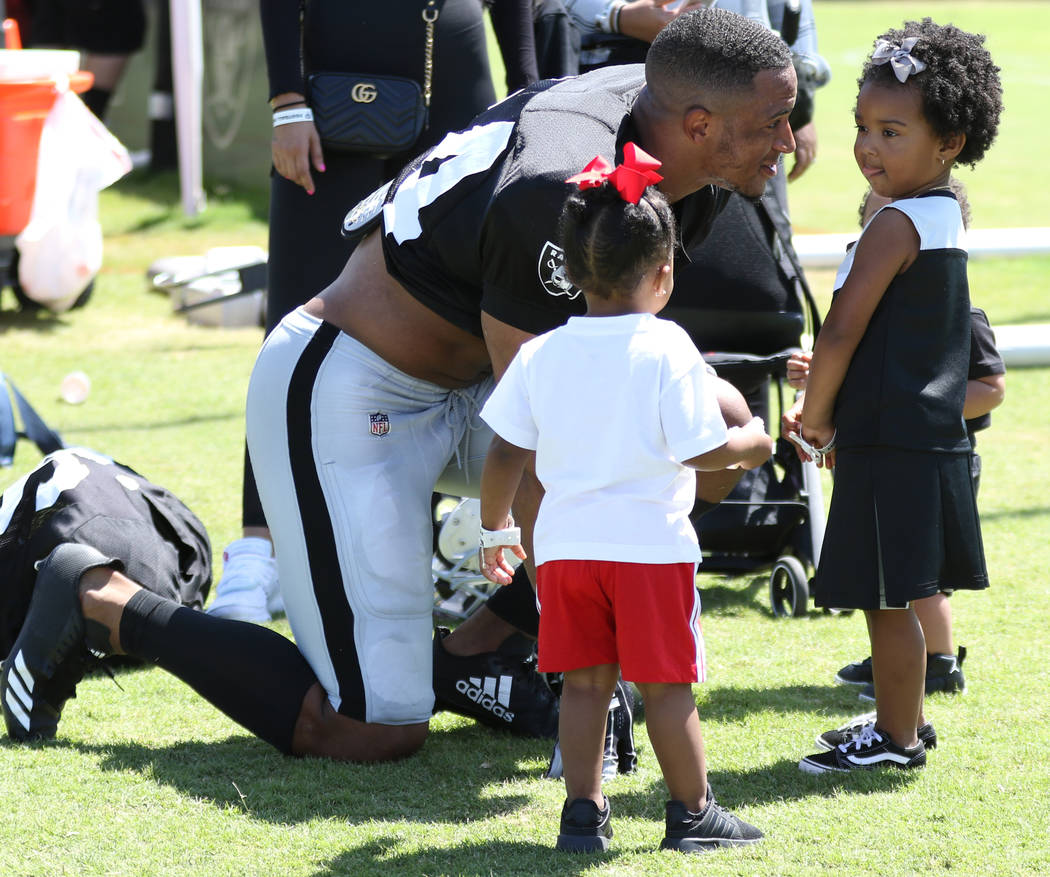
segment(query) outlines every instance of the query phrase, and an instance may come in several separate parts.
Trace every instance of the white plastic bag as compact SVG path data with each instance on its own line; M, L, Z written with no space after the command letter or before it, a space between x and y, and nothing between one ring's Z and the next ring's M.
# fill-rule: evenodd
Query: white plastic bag
M98 221L98 192L131 171L131 162L127 151L73 92L66 90L59 95L44 124L39 150L36 186L29 222L15 241L19 254L19 282L27 297L56 312L69 309L101 268L103 246L101 226Z

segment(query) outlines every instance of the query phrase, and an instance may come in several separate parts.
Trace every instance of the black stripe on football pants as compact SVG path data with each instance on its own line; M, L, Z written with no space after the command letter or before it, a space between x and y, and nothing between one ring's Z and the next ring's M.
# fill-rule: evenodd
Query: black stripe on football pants
M314 387L318 372L340 332L334 325L323 322L302 353L293 371L288 388L286 425L291 468L315 598L321 618L328 652L335 671L341 699L339 713L365 722L365 702L364 685L356 647L353 641L354 615L346 597L332 522L318 474L313 448L311 413Z

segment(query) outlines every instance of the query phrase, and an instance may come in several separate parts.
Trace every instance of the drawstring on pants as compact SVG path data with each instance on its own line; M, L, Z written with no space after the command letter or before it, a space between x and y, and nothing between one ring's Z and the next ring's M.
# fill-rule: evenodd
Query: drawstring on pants
M481 411L476 397L467 389L451 389L446 398L444 417L445 422L454 435L455 461L458 468L463 472L464 466L461 451L461 442L465 438L464 449L470 457L470 433L481 428L481 421L475 422L475 416ZM466 475L469 484L469 471L466 471Z

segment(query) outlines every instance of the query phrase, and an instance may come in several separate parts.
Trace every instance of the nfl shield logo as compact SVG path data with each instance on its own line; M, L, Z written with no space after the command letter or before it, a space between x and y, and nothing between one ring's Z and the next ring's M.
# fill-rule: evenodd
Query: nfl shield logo
M390 422L387 414L380 412L369 414L370 426L370 431L372 435L379 436L383 436L388 434L390 430Z

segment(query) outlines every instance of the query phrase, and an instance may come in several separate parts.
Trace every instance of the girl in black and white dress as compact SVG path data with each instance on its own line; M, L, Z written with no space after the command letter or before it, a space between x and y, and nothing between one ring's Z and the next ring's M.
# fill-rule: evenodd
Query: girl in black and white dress
M971 448L962 416L969 362L970 314L963 221L957 202L947 185L955 163L972 165L982 157L996 135L1002 95L998 72L980 37L926 19L883 34L862 73L856 107L855 159L874 192L892 201L870 220L838 272L833 303L816 344L800 419L794 425L810 452L836 470L836 482L814 591L817 606L864 609L871 639L877 720L834 749L804 758L799 765L805 772L846 771L881 766L920 767L927 757L916 730L927 725L923 710L926 646L911 602L938 592L947 582L958 588L980 589L988 586L970 465Z

